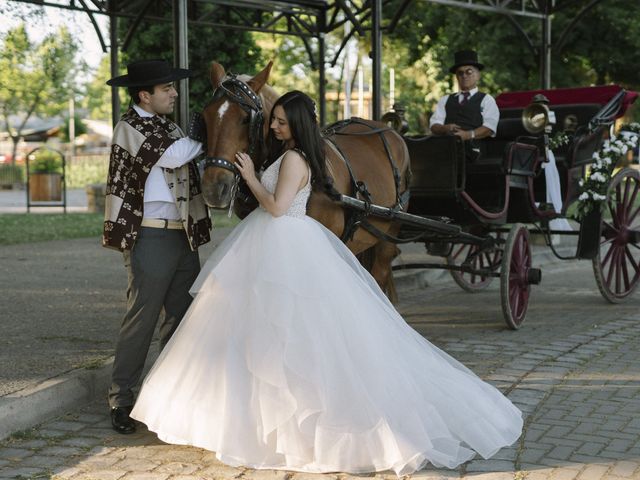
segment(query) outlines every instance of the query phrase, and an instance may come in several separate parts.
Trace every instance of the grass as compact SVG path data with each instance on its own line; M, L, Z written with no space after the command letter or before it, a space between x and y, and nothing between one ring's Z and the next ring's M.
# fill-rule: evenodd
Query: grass
M95 213L39 214L28 214L0 214L0 245L6 245L37 242L88 237L101 237L103 215Z
M100 238L102 233L103 214L93 213L76 213L58 214L28 213L26 214L0 214L0 245L7 245L90 237ZM215 229L234 226L239 222L238 217L227 218L226 214L218 212L213 212Z

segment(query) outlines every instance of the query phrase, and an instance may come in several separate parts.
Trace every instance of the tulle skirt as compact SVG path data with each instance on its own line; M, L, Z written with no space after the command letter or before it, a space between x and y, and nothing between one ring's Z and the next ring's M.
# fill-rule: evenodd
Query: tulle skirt
M167 443L193 445L216 452L217 458L228 465L310 472L342 472L359 473L390 470L405 476L430 463L438 467L453 468L479 454L486 459L517 440L522 430L521 412L502 394L410 328L351 253L333 234L311 218L275 217L259 209L248 216L212 254L192 288L194 300L179 327L146 378L132 414Z

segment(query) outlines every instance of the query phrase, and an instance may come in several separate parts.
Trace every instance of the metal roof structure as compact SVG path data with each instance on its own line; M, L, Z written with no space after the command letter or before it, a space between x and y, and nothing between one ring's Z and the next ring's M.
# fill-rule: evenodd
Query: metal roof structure
M104 52L110 51L112 77L119 74L117 51L125 49L142 21L173 21L174 35L174 59L177 67L188 68L188 51L187 30L189 25L204 25L225 29L266 32L297 36L303 40L312 68L318 68L320 75L320 122L325 122L324 88L326 63L334 64L350 37L356 34L364 37L370 35L371 43L373 94L373 117L379 119L381 115L381 62L382 31L392 33L413 2L424 2L499 14L507 17L532 53L540 58L541 88L548 88L550 84L550 62L552 50L560 51L569 32L588 11L603 0L308 0L288 1L266 0L11 0L17 2L84 12L92 23ZM551 26L553 13L578 5L583 7L561 34L555 46L551 42ZM327 62L324 35L349 22L352 26L350 33L343 41L333 59ZM539 19L542 26L542 37L538 43L529 37L518 20L520 17ZM180 95L177 115L179 123L184 125L188 116L187 95ZM117 23L122 17L133 20L121 43L117 39ZM104 14L110 18L108 40L100 29L96 17ZM215 5L222 10L221 19L215 20L201 7L206 4ZM119 107L119 97L114 93L112 102L115 123ZM159 16L155 13L171 9L172 18ZM181 91L188 91L188 80L181 80Z

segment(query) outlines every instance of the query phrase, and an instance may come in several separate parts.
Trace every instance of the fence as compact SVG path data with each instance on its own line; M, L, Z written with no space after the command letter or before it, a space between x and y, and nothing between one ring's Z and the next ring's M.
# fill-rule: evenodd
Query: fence
M24 185L25 179L25 170L24 165L0 164L0 189L5 189L20 188Z
M109 154L101 154L99 155L78 155L66 158L66 185L68 189L75 188L84 188L90 184L101 184L106 182L108 170ZM26 179L26 169L24 163L14 165L10 164L0 164L0 189L24 188Z

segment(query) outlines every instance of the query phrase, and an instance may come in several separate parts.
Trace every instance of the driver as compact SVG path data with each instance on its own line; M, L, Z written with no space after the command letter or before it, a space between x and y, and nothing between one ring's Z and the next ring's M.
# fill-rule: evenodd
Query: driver
M474 141L495 135L499 119L499 110L493 97L479 90L478 85L484 65L478 62L478 57L476 52L472 50L464 50L454 53L454 63L448 71L455 74L459 89L459 93L443 96L438 102L434 113L430 119L430 129L433 135L457 135L464 141L471 142L471 147L474 151L479 152L478 144Z

